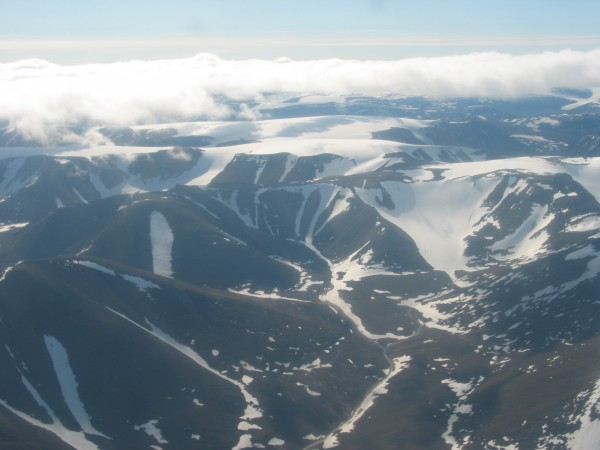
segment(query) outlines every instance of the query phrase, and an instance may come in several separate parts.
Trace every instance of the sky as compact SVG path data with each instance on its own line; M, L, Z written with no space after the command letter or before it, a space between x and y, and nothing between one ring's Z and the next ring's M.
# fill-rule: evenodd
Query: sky
M98 63L141 59L182 58L201 53L213 53L223 58L238 59L287 57L300 60L330 58L359 59L396 59L419 56L438 56L490 50L518 54L561 49L589 50L600 46L600 3L596 0L423 0L416 1L392 0L147 0L143 2L128 0L105 0L101 2L66 0L0 0L0 62L10 62L27 58L38 58L61 64Z

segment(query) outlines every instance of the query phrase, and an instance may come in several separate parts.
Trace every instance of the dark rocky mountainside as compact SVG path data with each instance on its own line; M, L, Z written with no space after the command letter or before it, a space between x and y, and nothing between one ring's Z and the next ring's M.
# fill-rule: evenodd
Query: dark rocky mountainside
M286 103L262 112L264 120L253 122L188 123L101 130L113 145L42 148L33 143L18 157L13 132L3 132L6 154L0 166L0 449L240 449L244 448L443 449L592 449L600 445L600 201L599 114L594 104L571 109L558 93L553 97L507 102L471 99L442 102L424 98L347 98L344 103L318 104Z

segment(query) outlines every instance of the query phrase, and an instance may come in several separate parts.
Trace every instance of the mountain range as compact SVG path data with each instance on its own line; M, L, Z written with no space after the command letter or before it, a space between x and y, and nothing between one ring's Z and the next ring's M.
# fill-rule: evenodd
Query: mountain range
M210 121L192 117L158 124L117 127L96 124L56 127L43 142L3 123L0 132L0 449L227 449L260 448L315 449L593 449L600 445L600 105L596 92L560 90L551 95L510 101L392 96L270 96L251 105L255 120Z

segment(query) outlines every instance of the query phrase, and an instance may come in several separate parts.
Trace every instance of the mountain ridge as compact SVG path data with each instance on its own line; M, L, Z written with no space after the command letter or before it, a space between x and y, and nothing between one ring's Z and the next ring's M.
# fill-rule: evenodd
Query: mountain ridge
M351 116L316 117L302 102L278 105L279 114L304 116L240 123L168 124L156 126L160 140L178 130L205 138L204 129L221 130L219 137L203 148L159 145L138 147L111 145L81 148L36 149L41 154L0 159L0 362L0 440L13 448L180 448L443 448L589 448L598 438L598 358L600 246L599 160L592 145L577 149L551 144L547 129L579 142L569 125L580 114L545 101L513 103L526 122L504 116L506 104L468 100L453 105L424 99L423 115L447 114L445 119ZM363 99L345 108L395 108L395 114L405 113L400 100ZM494 125L487 118L458 117L476 103L494 111ZM545 134L525 146L520 128ZM593 135L598 112L589 104L589 132ZM525 115L543 108L554 111L545 120ZM220 140L240 143L218 148Z

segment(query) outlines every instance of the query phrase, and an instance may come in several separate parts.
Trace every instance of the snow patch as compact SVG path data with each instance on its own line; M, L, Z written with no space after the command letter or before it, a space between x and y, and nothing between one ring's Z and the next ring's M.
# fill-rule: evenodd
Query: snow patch
M578 217L571 219L569 224L564 231L573 232L579 232L594 231L600 229L600 217L596 215L587 215L589 216Z
M408 233L415 242L422 256L436 269L444 271L454 278L454 271L467 269L467 259L464 255L464 239L471 234L473 226L481 219L476 213L489 194L499 182L499 179L477 178L456 179L433 181L425 183L410 183L391 181L381 182L381 189L356 189L357 194L364 202L373 207L387 220ZM392 199L393 205L383 206L381 199L382 190Z
M351 417L337 428L334 432L327 436L324 442L323 448L332 448L340 444L337 436L341 433L349 433L353 431L356 424L373 405L378 397L387 393L390 380L408 367L411 360L410 356L405 355L393 359L393 366L381 380L370 390L357 409L353 412Z
M243 421L238 424L238 430L247 431L253 429L258 429L258 430L262 429L261 427L255 424L252 424L245 421Z
M330 364L322 364L320 358L316 358L314 361L308 364L301 365L301 366L297 369L303 371L310 372L315 369L327 368L331 368L333 366Z
M595 385L586 403L583 413L578 419L580 423L580 428L568 436L568 446L570 450L586 450L596 448L600 442L600 419L598 419L600 411L600 379Z
M73 260L72 262L75 264L79 265L95 270L99 271L106 274L114 276L116 275L114 271L96 263L90 261L80 260Z
M141 425L134 426L134 430L138 431L142 430L148 435L155 439L156 442L160 444L166 444L169 442L163 438L161 430L157 426L159 420L151 420Z
M273 292L271 293L267 293L260 291L254 292L250 292L248 288L240 290L226 289L230 292L236 294L263 299L278 300L305 303L312 303L307 300L303 300L279 295Z
M554 219L554 215L548 213L548 205L534 205L530 215L514 232L503 239L493 244L491 248L495 258L500 259L529 259L541 252L548 236L544 229Z
M88 201L81 195L77 189L73 187L72 189L75 194L82 203L87 204L88 204Z
M447 444L450 445L452 450L460 450L465 442L459 443L454 436L452 436L454 425L459 419L459 415L468 415L472 414L472 405L466 404L466 400L469 394L470 395L474 388L474 382L462 383L452 379L444 379L441 383L448 385L458 398L458 402L452 406L452 411L448 423L446 431L442 435L442 437Z
M30 223L28 222L24 222L22 223L2 224L0 224L0 233L10 231L17 228L21 228L25 227Z
M253 447L252 440L251 442L252 436L249 434L243 434L240 438L237 444L231 449L234 450L240 450L246 448L251 448Z
M23 420L34 426L44 429L52 433L65 443L79 450L100 450L96 444L88 440L86 436L83 432L77 432L67 429L56 417L52 412L51 416L54 422L51 424L47 424L38 420L30 416L25 413L14 408L4 401L0 399L0 405L1 405Z
M84 406L78 394L78 384L74 373L70 364L66 350L58 340L52 336L44 335L44 341L52 362L60 387L65 403L80 426L83 431L88 434L107 437L95 429L91 423L91 419Z
M148 289L160 289L160 286L154 283L139 277L126 274L121 274L122 278L131 283L135 285L140 292L146 293Z
M174 238L173 233L164 215L157 211L153 211L150 216L150 235L152 251L153 269L154 273L167 277L173 277L172 260L172 247Z

